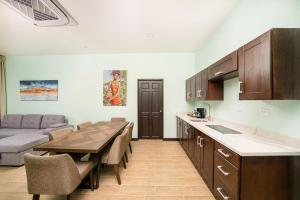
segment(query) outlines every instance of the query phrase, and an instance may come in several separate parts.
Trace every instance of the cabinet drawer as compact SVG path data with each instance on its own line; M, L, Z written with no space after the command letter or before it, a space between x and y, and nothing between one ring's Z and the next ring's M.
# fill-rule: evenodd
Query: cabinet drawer
M238 200L238 194L236 193L231 192L229 188L216 176L214 180L214 194L217 200Z
M236 76L237 74L238 67L237 60L237 51L234 51L234 52L228 55L212 65L208 68L208 79L210 80L214 79L218 79L219 77L223 77L229 73L234 72L236 72Z
M215 152L214 171L215 178L217 178L222 181L225 186L234 194L236 194L238 193L239 175L239 170L227 161L220 156L217 152Z
M234 165L237 168L239 168L240 164L240 156L229 149L223 145L219 144L221 143L216 142L215 148L215 152L230 163Z

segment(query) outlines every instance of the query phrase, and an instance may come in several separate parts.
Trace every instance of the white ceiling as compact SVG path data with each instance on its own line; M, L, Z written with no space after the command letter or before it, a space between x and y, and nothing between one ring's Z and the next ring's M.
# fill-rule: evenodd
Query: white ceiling
M238 0L58 0L78 22L79 26L51 27L37 27L10 8L6 5L0 2L0 54L7 55L31 55L54 54L100 53L141 53L164 52L190 52L196 50L207 38L223 21L233 8L237 4Z

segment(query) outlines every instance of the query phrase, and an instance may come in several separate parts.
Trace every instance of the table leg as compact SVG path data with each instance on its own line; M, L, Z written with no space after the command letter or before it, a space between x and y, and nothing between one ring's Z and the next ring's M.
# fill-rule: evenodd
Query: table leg
M98 189L99 187L100 176L99 178L100 174L101 168L101 154L99 154L97 155L98 161L97 159L96 174L96 183L95 188Z

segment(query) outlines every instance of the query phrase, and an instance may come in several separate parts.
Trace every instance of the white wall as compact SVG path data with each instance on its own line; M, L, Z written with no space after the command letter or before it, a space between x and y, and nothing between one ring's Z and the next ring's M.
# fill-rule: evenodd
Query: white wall
M7 56L7 84L8 106L8 113L42 113L65 114L73 125L89 120L93 121L108 120L114 116L123 116L137 125L137 79L148 78L164 78L164 138L176 138L176 128L175 113L191 109L191 107L185 103L185 79L194 73L194 54L189 53L175 54L112 54L90 55L73 55L51 56ZM128 91L127 106L123 107L103 107L102 102L102 73L103 69L123 69L128 70ZM19 80L48 80L50 79L59 81L59 100L54 102L44 101L20 101L19 90ZM136 127L135 125L134 136L137 137Z

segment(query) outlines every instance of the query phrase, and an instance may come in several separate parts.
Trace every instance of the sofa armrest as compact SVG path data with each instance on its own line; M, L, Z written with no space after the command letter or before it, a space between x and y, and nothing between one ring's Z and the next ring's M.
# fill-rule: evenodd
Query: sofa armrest
M58 123L56 124L49 125L51 126L48 128L57 128L67 126L67 123Z

